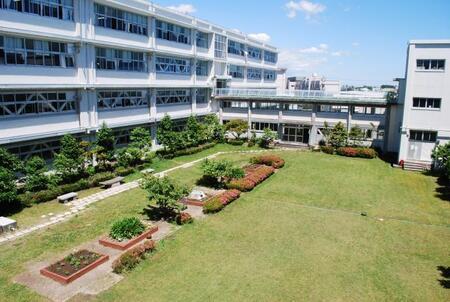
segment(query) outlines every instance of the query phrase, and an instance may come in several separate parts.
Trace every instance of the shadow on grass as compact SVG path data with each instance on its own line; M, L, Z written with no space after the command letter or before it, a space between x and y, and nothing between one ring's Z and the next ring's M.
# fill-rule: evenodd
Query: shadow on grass
M436 191L435 197L436 197L444 201L450 202L450 180L445 176L443 176L441 172L437 171L427 171L422 173L427 176L435 177L437 178L436 183L438 186L435 191Z
M196 185L211 188L216 189L220 189L224 188L224 185L219 183L216 178L211 177L207 176L204 175L204 176L196 181Z
M174 221L176 217L176 213L174 211L170 211L166 209L161 208L157 206L153 206L151 205L146 208L143 209L142 215L146 215L151 221L157 221L164 220L170 222Z
M438 280L440 284L443 288L450 289L450 267L439 266L438 265L437 270L440 271L441 275L443 278Z

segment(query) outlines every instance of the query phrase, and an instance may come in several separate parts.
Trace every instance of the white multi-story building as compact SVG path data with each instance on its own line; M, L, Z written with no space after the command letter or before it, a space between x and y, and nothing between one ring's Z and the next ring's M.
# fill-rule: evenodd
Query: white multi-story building
M398 105L391 107L390 117L391 123L390 131L389 151L398 152L400 161L411 162L431 162L431 154L436 145L450 141L450 73L448 63L450 59L450 40L421 40L419 41L410 41L408 46L405 78L399 79L399 90Z
M276 48L237 32L140 0L0 0L0 145L25 158L35 153L49 159L59 145L58 141L63 134L72 133L90 140L103 122L114 129L119 144L127 144L129 129L138 126L150 127L154 136L157 122L167 113L174 119L182 120L193 114L199 116L218 111L211 99L211 91L217 87L256 88L277 89L277 74L283 74L277 66L278 54Z

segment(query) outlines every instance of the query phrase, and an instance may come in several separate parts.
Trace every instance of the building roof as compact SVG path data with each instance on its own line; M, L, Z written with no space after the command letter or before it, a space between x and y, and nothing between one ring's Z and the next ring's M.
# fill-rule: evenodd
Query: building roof
M437 39L435 40L410 40L408 43L409 45L414 44L426 44L431 45L429 44L435 45L450 44L450 39Z

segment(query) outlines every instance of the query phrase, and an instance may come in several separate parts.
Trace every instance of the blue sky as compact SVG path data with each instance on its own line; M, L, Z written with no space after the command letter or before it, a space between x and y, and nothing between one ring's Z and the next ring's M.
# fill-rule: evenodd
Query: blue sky
M231 29L236 29L249 34L263 34L259 37L270 38L269 43L280 49L280 67L288 67L288 75L306 75L315 73L350 84L356 85L390 83L393 78L404 76L407 40L416 39L450 39L450 0L297 0L293 1L283 0L229 0L225 1L201 0L187 0L181 1L161 0L154 3L180 9L193 15Z

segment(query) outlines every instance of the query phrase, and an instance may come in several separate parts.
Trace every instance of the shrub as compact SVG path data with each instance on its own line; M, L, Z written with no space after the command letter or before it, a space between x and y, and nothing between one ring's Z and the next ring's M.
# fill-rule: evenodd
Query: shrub
M260 164L268 166L271 166L276 169L282 168L284 166L285 162L281 157L274 155L260 155L262 156L258 156L251 159L251 162L255 164Z
M171 152L171 151L164 150L164 149L156 151L156 155L157 155L162 158L167 159L172 159L172 158L181 156L190 155L191 155L213 147L217 144L214 142L205 144L199 146Z
M34 192L47 189L49 182L49 178L44 174L47 170L45 161L41 157L35 156L26 162L26 166L25 169L27 177L26 178L26 182L25 187L27 191Z
M72 184L70 184L62 185L58 187L58 190L62 193L60 194L65 194L67 193L81 191L89 188L90 187L89 182L88 180L82 179Z
M332 146L337 148L345 146L347 143L348 135L347 130L342 122L338 122L333 129L331 129L328 141Z
M335 150L338 155L349 157L354 157L367 158L371 159L377 157L377 155L376 151L370 148L362 148L346 147L342 147Z
M260 147L265 148L269 148L272 143L277 139L278 139L278 135L277 132L275 132L268 128L264 128L264 133L258 142Z
M61 140L61 149L59 153L55 155L54 165L58 173L61 177L64 183L69 183L78 180L82 175L84 171L84 158L83 156L84 150L81 144L77 140L73 135L67 134Z
M100 182L106 181L112 179L116 177L116 174L111 172L101 172L103 173L98 173L88 178L89 185L90 187L94 187L98 186Z
M109 236L115 240L122 241L126 239L130 239L141 234L145 231L145 227L139 219L135 217L131 217L129 218L125 218L121 220L116 221L112 226Z
M331 146L321 146L320 149L323 153L330 154L334 154L334 148Z
M228 140L227 143L228 144L236 146L242 146L245 142L244 140L238 139L234 139L232 140Z
M212 178L216 179L218 184L222 184L229 179L240 178L244 176L244 171L239 167L234 166L230 161L223 160L219 161L215 161L206 159L203 162L201 166L203 173L204 177Z
M365 158L372 159L377 157L377 153L374 149L370 148L358 148L358 156L362 158Z
M182 225L194 222L192 216L188 213L182 212L176 216L176 222L178 225Z
M339 155L349 157L357 157L357 155L358 153L356 148L350 147L341 147L337 149L336 152Z
M230 189L232 190L228 190L221 194L216 197L217 198L218 198L220 202L224 205L227 205L239 198L239 197L241 193L240 191L235 189Z
M254 187L266 179L274 173L275 169L271 166L260 165L262 166L255 166L257 167L251 166L246 169L247 174L244 178L236 179L231 180L227 185L227 188L231 189L235 189L240 191L245 192L251 191Z
M116 152L117 164L118 166L123 167L134 167L142 163L142 161L143 153L141 149L134 147L127 147L129 148L124 148L120 149Z
M131 174L135 172L135 169L131 167L125 168L127 167L118 167L115 169L115 173L120 176L126 176Z
M17 196L17 191L16 186L14 180L14 176L11 172L7 170L0 166L0 215L6 215L10 211L14 211L20 208L21 204L20 200Z
M216 213L220 211L224 208L224 205L218 198L214 197L205 202L205 203L203 207L203 212L207 214L212 213Z
M243 178L239 179L235 179L227 183L227 188L230 189L234 189L238 190L242 192L247 192L252 190L256 185L257 184L253 181L247 178Z
M122 254L120 257L113 262L112 267L114 272L119 274L125 271L129 271L136 267L142 259L145 259L146 254L150 252L154 251L156 245L153 240L148 240L143 243Z

